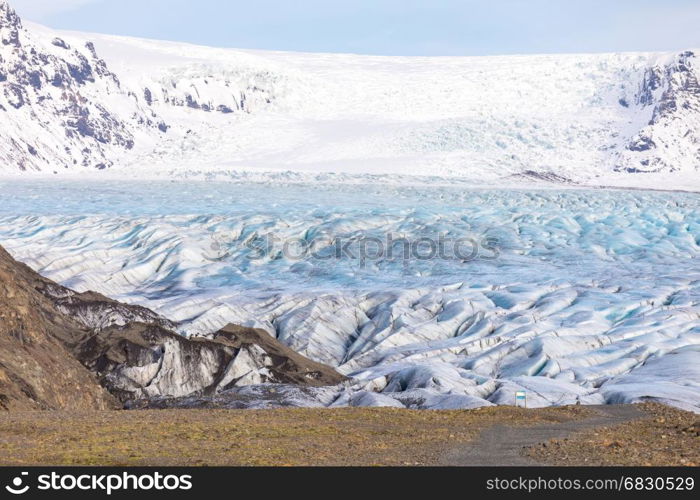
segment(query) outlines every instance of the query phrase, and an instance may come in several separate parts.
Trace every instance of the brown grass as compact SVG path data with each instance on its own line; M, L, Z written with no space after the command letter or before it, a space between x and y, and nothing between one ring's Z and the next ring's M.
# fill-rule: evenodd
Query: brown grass
M169 410L78 412L0 412L0 465L114 465L119 466L224 465L435 465L447 450L470 442L482 430L494 424L519 426L584 418L590 413L583 407L552 408L537 410L498 407L466 411L419 411L361 408L335 409L244 410Z

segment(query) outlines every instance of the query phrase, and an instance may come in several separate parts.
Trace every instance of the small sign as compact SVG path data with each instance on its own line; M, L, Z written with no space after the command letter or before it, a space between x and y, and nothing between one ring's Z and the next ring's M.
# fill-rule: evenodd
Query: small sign
M527 404L527 396L525 391L517 391L515 394L516 403L516 407L521 405L526 408Z

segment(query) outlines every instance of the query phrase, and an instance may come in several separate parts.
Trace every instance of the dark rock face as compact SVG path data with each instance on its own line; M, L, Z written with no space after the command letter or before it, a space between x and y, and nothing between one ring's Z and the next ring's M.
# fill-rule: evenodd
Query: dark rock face
M657 67L646 70L644 79L641 85L640 90L636 100L638 105L646 106L654 103L654 94L661 86L663 73L661 69Z
M648 137L640 136L627 147L632 151L647 151L656 148L656 145L653 140Z
M700 169L700 88L696 57L693 52L687 51L676 56L675 61L650 68L646 71L635 101L641 115L649 117L644 127L630 140L622 154L618 170L635 173L662 171L674 171L688 164Z
M96 374L98 382L120 401L127 402L147 398L166 398L214 395L232 388L253 384L278 383L316 387L341 383L346 378L326 365L309 360L280 343L265 331L230 325L209 337L186 338L174 332L175 324L145 308L123 304L93 292L77 293L40 276L25 266L16 262L0 247L0 291L8 281L14 286L4 293L4 311L17 311L17 322L0 321L0 375L5 371L7 378L20 370L2 368L28 362L13 360L17 354L26 351L22 346L33 345L39 350L62 355L60 364L53 360L43 361L47 355L31 354L45 364L44 369L65 373L72 378L82 377L81 387L92 384L86 396L108 405L113 400L103 393L90 372ZM23 394L38 407L64 407L45 398L53 389L38 388L20 376L10 389L4 385L0 376L0 393L11 400L10 406L17 407L16 401ZM82 395L71 395L71 388L62 388L61 395L71 401L81 399ZM17 289L21 289L27 298L27 304L16 305ZM62 377L55 375L44 380L48 388ZM27 325L41 325L43 336L38 336ZM67 367L77 372L73 377Z
M68 63L67 66L69 77L80 85L84 85L89 82L94 84L95 80L92 70L92 67L86 58L81 54L77 54L78 64L74 64Z
M693 68L695 57L693 52L688 51L679 55L676 64L672 65L666 69L666 75L667 86L657 104L653 115L649 125L654 125L660 123L663 119L671 117L677 110L681 109L696 111L700 111L700 86L698 83L698 78Z
M26 103L25 91L20 85L14 84L9 84L5 86L4 93L5 96L9 105L16 109L23 107Z
M130 94L122 90L118 78L98 55L94 45L89 42L82 47L72 48L64 39L56 38L50 43L56 50L48 50L34 41L32 35L23 28L20 19L4 0L0 1L0 109L17 114L13 123L32 123L36 128L7 127L0 131L0 161L25 169L42 170L79 164L87 167L110 166L116 151L133 149L138 133L159 135L167 125L151 110L147 110ZM29 155L25 154L30 143L37 153ZM112 96L108 105L103 99L104 94Z
M4 1L0 1L0 41L3 45L7 45L16 47L20 47L19 32L22 28L20 17L10 7L8 3Z

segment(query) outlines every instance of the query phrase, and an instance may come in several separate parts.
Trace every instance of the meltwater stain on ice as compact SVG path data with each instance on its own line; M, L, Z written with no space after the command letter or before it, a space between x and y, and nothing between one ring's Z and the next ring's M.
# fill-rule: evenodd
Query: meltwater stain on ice
M447 408L513 403L515 391L527 390L529 406L577 403L630 402L651 398L700 412L700 197L693 194L628 191L579 191L467 190L447 187L329 186L145 182L137 186L121 183L92 184L88 192L77 183L15 183L0 193L0 242L15 256L48 277L78 290L91 289L124 301L145 305L180 322L183 334L206 334L230 322L261 327L303 354L338 367L358 380L336 399L336 404ZM272 237L284 241L384 239L390 233L413 241L440 236L497 240L498 258L453 259L375 258L362 264L348 256L325 258L323 253L298 259L277 251L256 258L254 242Z

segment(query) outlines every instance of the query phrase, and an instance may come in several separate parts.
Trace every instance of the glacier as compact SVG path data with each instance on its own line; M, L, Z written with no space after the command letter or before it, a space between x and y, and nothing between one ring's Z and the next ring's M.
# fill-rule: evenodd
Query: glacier
M530 406L632 402L652 399L700 412L700 218L700 199L696 194L632 190L530 189L480 189L437 183L423 185L181 182L177 181L11 181L0 181L0 241L16 257L49 278L80 291L93 290L125 302L146 306L176 321L182 335L206 335L230 323L260 327L306 357L331 365L353 381L324 391L319 404L454 408L513 403L515 391L526 390ZM448 235L489 241L495 251L472 258L373 255L364 262L351 255L320 254L294 255L277 250L258 254L253 243L273 237L282 242L382 239L391 234L415 241Z
M301 354L330 365L352 379L334 388L250 387L215 396L221 405L347 405L422 408L464 408L513 403L515 391L526 390L530 406L635 402L649 399L700 412L700 201L700 85L696 51L470 57L391 57L224 49L100 34L59 31L20 20L6 0L0 4L0 243L17 258L49 278L78 291L93 290L127 303L145 306L175 321L182 336L207 336L229 323L261 328ZM475 243L475 254L401 255L402 240L411 244L461 240ZM399 255L355 253L389 240L399 243ZM193 397L183 405L207 404Z

